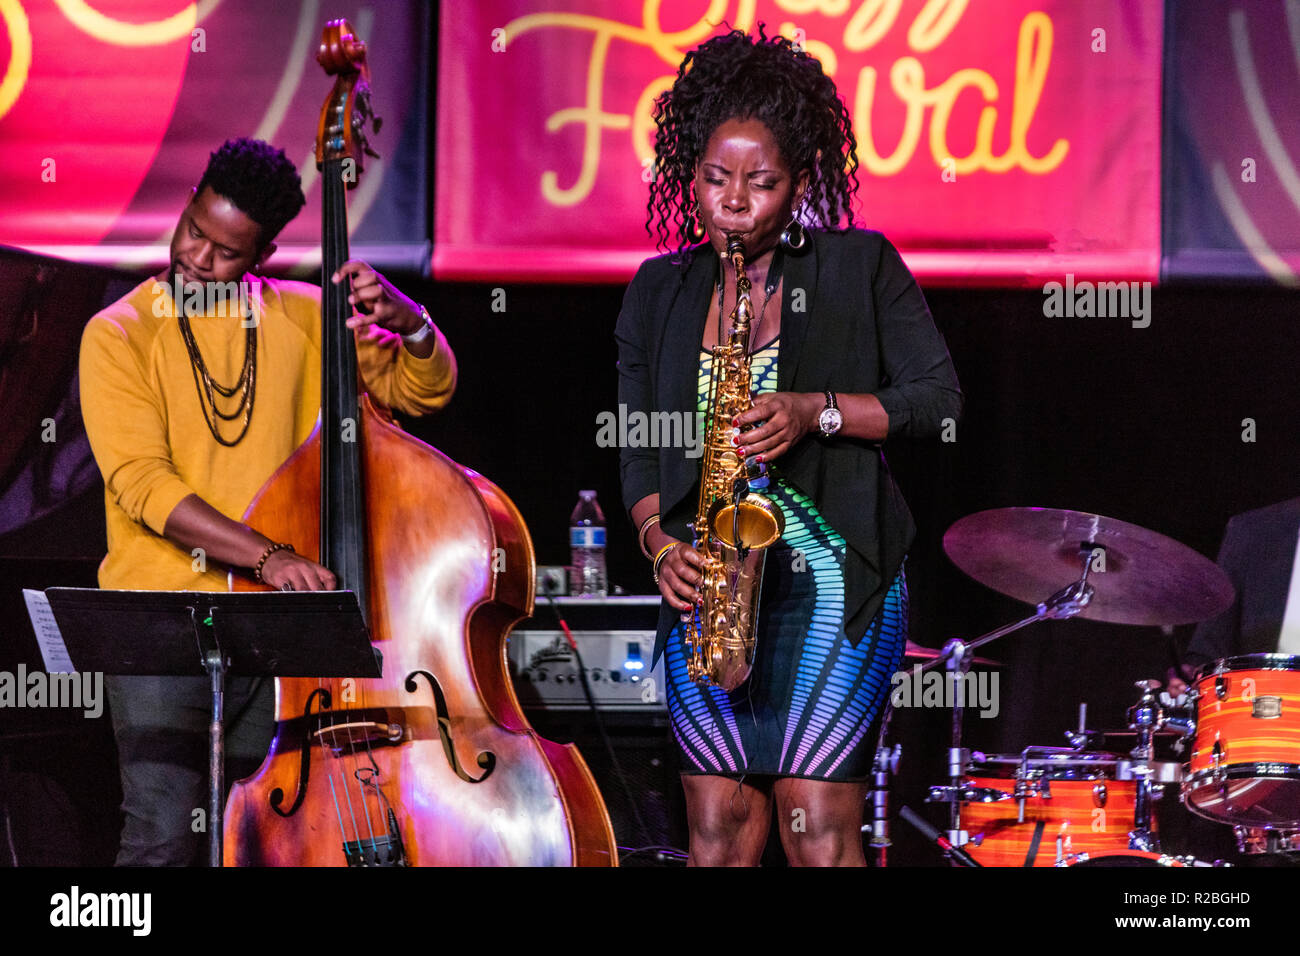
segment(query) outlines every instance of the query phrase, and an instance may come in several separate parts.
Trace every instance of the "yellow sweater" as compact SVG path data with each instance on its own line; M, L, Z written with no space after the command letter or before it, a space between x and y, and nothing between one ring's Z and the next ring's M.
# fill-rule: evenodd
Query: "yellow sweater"
M182 499L195 493L227 517L239 520L259 488L309 435L318 417L320 400L320 289L305 283L264 279L260 281L254 410L247 434L232 448L215 442L204 419L189 357L168 294L161 284L151 278L90 320L83 334L80 355L81 404L87 435L105 483L108 552L99 569L100 587L117 589L226 590L226 571L217 565L199 571L195 558L161 536L168 517ZM409 414L423 414L445 406L455 388L456 361L440 331L433 354L424 360L409 354L398 336L372 326L368 335L357 337L359 366L369 394L381 404ZM210 374L223 386L234 384L244 361L246 334L238 315L190 317L190 326ZM228 440L239 434L243 418L220 423L219 433ZM218 408L228 413L236 404L218 396Z

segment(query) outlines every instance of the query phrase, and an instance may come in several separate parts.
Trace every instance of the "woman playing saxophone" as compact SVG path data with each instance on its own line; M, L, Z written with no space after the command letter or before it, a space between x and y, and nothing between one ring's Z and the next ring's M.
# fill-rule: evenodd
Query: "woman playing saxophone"
M730 341L737 312L737 273L727 242L740 242L752 290L746 335L752 407L733 416L731 441L779 512L781 537L766 550L752 671L734 690L691 679L685 636L700 621L704 559L696 545L702 461L688 447L622 449L623 495L663 597L656 655L665 656L669 714L681 756L693 865L754 865L762 853L775 807L785 854L794 865L864 865L860 824L872 759L870 730L901 661L907 631L907 594L902 565L915 528L885 465L880 445L890 435L933 436L961 411L961 395L951 360L914 279L891 244L881 234L854 228L855 143L847 110L819 63L781 37L769 41L761 30L757 39L736 31L711 39L686 55L673 86L656 101L656 170L648 207L662 249L675 239L676 250L643 263L627 290L617 326L621 402L633 411L708 414L715 346Z

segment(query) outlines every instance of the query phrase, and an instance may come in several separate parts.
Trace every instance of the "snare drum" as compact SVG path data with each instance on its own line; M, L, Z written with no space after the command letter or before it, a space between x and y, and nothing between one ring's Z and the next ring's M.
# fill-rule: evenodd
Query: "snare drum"
M1218 660L1201 673L1195 684L1196 732L1183 793L1189 809L1210 819L1231 824L1262 827L1300 823L1300 657L1274 654L1256 654Z
M1129 835L1134 825L1137 781L1117 779L1115 771L1123 760L1113 753L1073 752L1024 759L1018 755L992 755L971 767L969 778L973 787L988 788L1010 794L1012 799L961 805L962 827L971 839L963 848L984 866L1053 866L1071 854L1111 855L1129 850ZM1019 822L1021 797L1024 803L1023 822Z

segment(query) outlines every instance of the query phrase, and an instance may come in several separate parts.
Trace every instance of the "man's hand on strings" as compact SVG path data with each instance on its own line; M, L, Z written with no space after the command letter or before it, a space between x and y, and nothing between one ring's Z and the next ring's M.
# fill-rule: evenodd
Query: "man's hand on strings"
M402 293L390 282L365 262L358 260L347 260L331 278L336 284L347 278L351 280L351 292L348 299L356 312L346 321L350 329L364 329L371 325L377 325L389 331L404 335L414 334L425 324L418 305Z

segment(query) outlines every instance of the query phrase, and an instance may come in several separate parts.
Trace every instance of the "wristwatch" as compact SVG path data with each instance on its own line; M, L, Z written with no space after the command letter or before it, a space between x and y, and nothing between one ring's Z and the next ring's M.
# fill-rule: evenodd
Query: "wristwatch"
M403 342L409 345L414 345L420 343L433 334L434 325L433 321L426 308L422 304L419 309L423 324L419 330L413 333L401 335Z
M837 405L835 394L832 390L826 390L825 393L827 405L820 413L818 420L819 427L823 436L832 437L839 431L843 423L843 416Z

